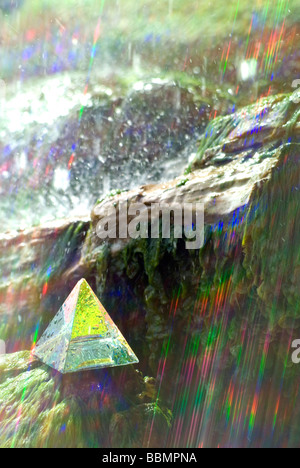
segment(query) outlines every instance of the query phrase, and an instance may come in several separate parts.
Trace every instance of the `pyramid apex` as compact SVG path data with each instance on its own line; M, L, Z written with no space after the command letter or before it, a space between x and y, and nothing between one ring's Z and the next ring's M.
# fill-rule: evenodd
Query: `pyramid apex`
M88 289L92 290L92 289L88 282L85 278L81 278L76 284L73 289L73 290L77 290L75 289L78 288L79 292L82 286L86 286Z
M77 283L76 285L82 285L80 284L85 283L89 285L85 278L81 278Z

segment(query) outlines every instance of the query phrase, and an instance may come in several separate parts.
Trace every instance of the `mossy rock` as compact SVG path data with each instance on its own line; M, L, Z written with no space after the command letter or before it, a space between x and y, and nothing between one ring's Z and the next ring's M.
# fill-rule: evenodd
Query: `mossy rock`
M149 431L150 445L155 447L171 423L171 413L152 400L156 393L148 387L156 383L149 384L149 380L134 370L132 366L122 368L65 375L57 373L30 356L29 350L15 354L0 357L0 416L1 420L0 437L0 447L5 448L93 448L102 447L141 446L151 418L158 416L153 428L152 441ZM124 418L128 419L132 428L131 432L124 424Z

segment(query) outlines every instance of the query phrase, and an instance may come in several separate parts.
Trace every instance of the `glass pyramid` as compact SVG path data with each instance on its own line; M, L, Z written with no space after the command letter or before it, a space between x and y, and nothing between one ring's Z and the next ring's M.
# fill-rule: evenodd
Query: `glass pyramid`
M48 327L35 347L34 355L46 364L62 373L70 373L84 370L125 365L139 362L136 356L86 281L82 279L77 284Z

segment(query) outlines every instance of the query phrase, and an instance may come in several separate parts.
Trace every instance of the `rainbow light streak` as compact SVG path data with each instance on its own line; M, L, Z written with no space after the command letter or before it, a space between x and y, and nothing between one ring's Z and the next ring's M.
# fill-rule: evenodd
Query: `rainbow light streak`
M28 372L27 376L22 393L21 399L19 407L18 412L16 423L13 440L11 445L11 449L15 447L16 439L20 422L22 415L22 411L23 405L25 398L27 389L27 385L29 377L29 372L31 369L31 365L34 358L33 354L37 340L38 334L39 334L40 320L39 320L36 326L36 327L31 348L29 364L27 371Z
M228 47L227 52L226 58L223 70L223 78L224 78L228 62L229 55L231 46L231 39L230 39ZM238 13L239 8L240 0L238 0L237 5L233 22L232 32L231 36L232 36L234 29Z
M160 382L157 394L155 408L152 420L150 427L148 439L146 446L149 447L151 439L155 418L159 401L160 393L164 375L165 368L169 350L172 335L173 327L173 322L175 317L179 302L181 291L180 287L177 296L176 301L172 300L170 308L169 319L171 316L172 322L168 340L165 351L164 358L162 354L159 363L157 375L157 379L159 378ZM171 313L174 305L174 310L173 314ZM162 350L163 353L164 346Z
M100 12L98 22L96 28L94 32L93 43L88 71L86 82L84 90L83 95L86 96L88 91L90 79L91 74L94 62L94 58L95 58L98 41L100 37L100 32L101 21L105 3L105 0L101 0ZM78 142L75 142L72 147L73 152L72 153L68 163L68 170L71 170L74 161L75 155L75 151L77 147ZM81 123L84 110L86 106L82 105L79 113L78 130Z

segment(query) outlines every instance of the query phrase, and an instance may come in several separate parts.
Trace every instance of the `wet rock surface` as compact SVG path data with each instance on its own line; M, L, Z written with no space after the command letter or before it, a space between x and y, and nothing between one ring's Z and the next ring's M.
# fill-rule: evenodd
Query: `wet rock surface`
M35 229L28 229L21 232L11 232L0 235L0 243L1 259L0 263L1 283L0 290L1 304L0 308L1 324L1 337L6 343L7 353L30 347L34 339L35 331L39 324L40 318L44 324L43 315L47 321L52 314L52 310L59 309L65 299L64 294L75 285L61 283L61 277L66 270L79 261L82 244L89 228L89 218L75 218L73 219L51 222Z
M93 371L62 376L30 357L30 353L26 351L5 356L0 358L0 413L3 423L0 430L1 438L1 447L10 448L60 448L131 447L139 447L144 444L144 437L153 431L153 437L149 447L157 447L166 433L171 422L171 413L147 396L147 380L131 366L111 370ZM152 425L154 414L156 419Z
M201 440L207 445L216 445L217 440L239 446L272 446L297 445L295 427L298 410L294 413L298 384L297 367L291 361L291 341L297 338L298 320L298 251L299 185L298 110L290 96L280 96L269 102L270 107L276 110L265 129L266 148L261 144L260 135L256 132L248 146L244 141L250 131L248 121L235 116L233 130L225 117L219 126L226 129L221 150L207 147L197 163L200 168L187 174L185 182L180 184L180 178L166 185L143 187L137 190L108 197L97 205L92 214L92 227L86 239L79 268L87 267L91 276L97 278L97 291L138 354L141 368L151 375L156 375L161 383L160 395L172 411L174 420L167 443L176 445L176 428L181 428L185 443L194 446ZM170 239L142 239L119 242L114 240L100 241L96 234L96 225L108 206L126 198L148 204L164 201L205 201L207 221L204 247L196 252L186 250L182 240ZM259 406L255 408L256 433L252 427L251 416L248 425L242 429L238 420L233 419L230 425L238 431L233 439L226 428L229 408L226 402L232 391L238 401L242 390L244 401L255 406L257 388L259 388ZM277 419L286 421L270 435L269 424L278 402L279 394L285 415L278 410ZM199 405L197 418L191 420L187 409L183 421L180 408L184 405L187 391L191 411L195 404ZM214 428L208 435L205 420L213 416ZM255 120L257 114L249 108L243 111ZM215 196L216 202L210 204L207 199L209 192ZM226 396L223 405L217 404L222 394ZM238 417L247 420L247 410ZM283 113L278 112L278 103Z
M132 80L129 84L122 84L120 76L114 76L104 71L95 75L89 86L89 93L84 93L84 76L78 73L49 77L42 82L25 83L20 91L14 86L8 87L5 105L5 117L0 118L1 127L0 140L0 208L10 214L4 224L4 230L22 228L60 217L86 215L97 199L115 189L127 189L133 187L138 179L140 183L155 182L171 178L180 173L186 165L186 158L195 150L197 139L206 126L210 110L208 100L199 98L193 89L177 80L165 79Z
M299 33L300 2L295 0L249 4L248 0L212 3L191 0L162 2L128 0L106 2L99 22L99 2L66 2L30 0L0 0L0 212L0 340L4 338L8 354L0 357L0 445L6 447L299 447L299 367L292 362L292 341L299 338L299 288L300 277L299 244L299 94L290 95L300 72ZM140 365L62 376L30 358L29 352L81 276L87 279L140 359ZM201 249L188 252L182 239L143 239L101 242L94 231L106 208L127 198L131 201L205 202L206 212L205 242Z
M291 362L291 341L297 338L298 321L299 259L298 251L299 241L299 114L292 95L271 98L263 102L261 107L249 107L229 118L225 117L214 123L215 138L211 134L212 127L208 126L200 143L199 152L186 174L169 183L147 186L127 192L115 192L101 200L92 213L92 223L81 225L79 237L74 237L76 254L57 276L61 282L62 303L69 292L72 281L82 276L88 280L139 358L138 370L148 377L140 380L140 386L128 376L127 389L116 396L112 408L103 411L94 388L89 388L91 377L81 378L77 396L68 377L59 388L57 406L53 404L53 390L59 377L49 377L49 370L39 366L25 373L26 360L19 355L4 357L1 378L14 374L13 384L16 390L4 405L9 407L2 433L6 445L73 445L76 439L76 446L135 446L145 443L145 433L151 444L197 446L297 446L297 424L299 412L297 367ZM125 198L150 204L154 201L203 201L207 207L207 215L204 246L199 250L189 252L181 239L131 239L119 245L117 241L100 241L95 232L96 224L104 213L104 208ZM22 406L25 417L20 419L14 442L11 433L16 424L16 411L27 374L32 380L33 390L27 404ZM36 429L48 427L48 417L57 417L56 430L43 439L36 433L25 439L37 413ZM57 310L50 301L48 313L36 310L36 320L41 319L39 333L48 325L48 315L54 316ZM45 402L43 408L31 413L29 408L35 393L37 406ZM56 283L49 279L50 296L57 296ZM153 433L147 429L152 420L160 427ZM40 393L49 386L49 397L41 398ZM123 400L127 401L127 390L132 403L119 407ZM82 417L82 400L89 411ZM2 387L3 396L8 391L7 382ZM109 386L108 394L114 398L114 390ZM59 235L64 240L66 226ZM238 414L232 404L241 406ZM154 403L161 400L159 411ZM105 418L106 434L101 425ZM69 415L69 427L64 415ZM139 425L136 431L132 421ZM263 146L260 131L264 134Z
M39 323L38 336L42 333L53 316L77 280L83 276L88 280L139 358L138 372L130 368L77 376L55 376L35 361L27 372L29 353L10 355L1 359L0 395L5 424L1 430L2 445L136 447L148 443L152 446L181 446L216 445L247 447L296 446L299 409L297 367L291 362L291 343L297 336L299 317L298 291L299 287L299 186L300 182L298 133L299 115L293 95L276 97L262 103L262 108L271 110L262 114L259 108L250 107L232 117L215 122L216 138L201 140L198 155L185 175L165 184L147 186L127 192L114 193L98 203L92 213L92 221L70 222L58 229L54 250L71 242L70 255L47 280L49 292L42 301L40 309L31 307L32 325ZM117 240L101 241L94 231L107 206L117 203L121 198L150 204L155 201L203 201L206 207L205 243L199 251L187 250L182 239L128 239L119 244ZM53 231L42 228L24 242L24 237L2 240L3 249L11 255L26 246L39 252L40 239L53 239ZM20 345L32 346L33 336L28 341L28 329L23 325L19 330ZM252 118L264 133L265 148L258 130L247 144ZM27 389L22 406L22 418L16 419L25 380ZM11 317L15 317L21 304L12 297ZM39 271L45 272L49 251L40 261ZM15 322L7 320L7 336L11 336ZM230 402L241 405L239 416L235 416ZM34 276L31 283L30 291L38 290ZM55 418L55 431L49 429L50 418ZM213 422L213 430L207 431L208 420ZM16 389L9 396L10 384ZM274 411L279 424L274 424ZM33 424L36 430L28 433ZM270 420L274 426L270 431Z

